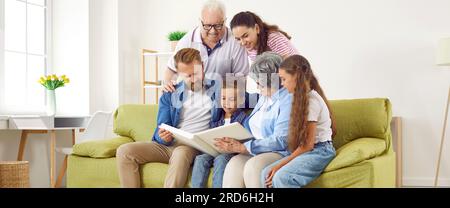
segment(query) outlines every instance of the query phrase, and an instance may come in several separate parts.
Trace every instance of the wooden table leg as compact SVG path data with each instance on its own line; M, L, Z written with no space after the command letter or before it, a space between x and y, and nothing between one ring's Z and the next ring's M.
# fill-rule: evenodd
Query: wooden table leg
M75 145L76 134L76 130L74 129L70 130L72 131L72 145Z
M402 148L403 150L402 143L402 122L401 118L397 118L396 121L396 125L398 129L397 132L397 150L398 152L396 156L397 172L397 177L396 175L397 181L397 188L401 188L403 185L403 177L402 179L403 173L403 167L402 160L403 162L402 153Z
M25 148L28 135L28 131L27 130L23 130L21 135L21 139L20 141L18 153L17 160L19 161L23 161L24 152Z
M65 155L63 163L55 185L56 188L60 188L61 187L63 178L66 172L67 166L68 155Z
M50 182L51 188L55 188L55 176L56 164L55 157L56 139L56 132L55 130L51 130L50 133Z

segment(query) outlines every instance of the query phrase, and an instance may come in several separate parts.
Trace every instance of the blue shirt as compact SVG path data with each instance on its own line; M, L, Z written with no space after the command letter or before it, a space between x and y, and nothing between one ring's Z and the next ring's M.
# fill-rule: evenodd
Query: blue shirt
M166 142L161 138L160 138L158 133L159 127L163 123L174 127L178 126L180 119L180 115L183 105L184 101L186 101L187 97L184 92L185 92L186 86L184 82L182 82L175 86L176 90L172 93L168 92L164 93L163 94L160 99L157 120L157 127L151 140L163 145L170 146L174 143L172 142ZM211 121L219 120L220 115L220 107L219 103L220 99L220 92L221 86L213 80L205 80L205 86L206 94L211 97L212 102L213 106L211 110Z
M275 152L287 157L290 154L287 143L291 108L292 104L292 95L284 88L282 88L274 94L271 98L273 102L264 113L263 121L261 123L261 133L264 139L253 139L245 143L244 144L248 152L252 155L256 155L269 152ZM258 103L253 111L244 123L246 128L251 132L249 121L254 114L261 110L261 108L268 98L263 96L259 98Z
M230 122L231 123L238 122L243 125L244 125L244 122L247 117L247 115L243 110L238 108L233 114L231 117ZM210 128L214 128L216 127L223 126L225 123L225 118L224 120L225 112L222 110L221 110L219 119L217 120L212 121L210 124Z
M218 42L214 48L210 48L209 46L204 43L202 44L206 47L207 51L209 57L214 51L222 46L221 42L219 42L219 44Z

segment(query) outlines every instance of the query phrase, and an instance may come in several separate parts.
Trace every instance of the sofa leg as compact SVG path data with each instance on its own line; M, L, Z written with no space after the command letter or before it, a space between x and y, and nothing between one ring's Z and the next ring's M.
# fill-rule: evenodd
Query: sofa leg
M63 163L58 176L55 186L56 188L60 188L62 183L62 180L66 172L67 166L68 155L65 155Z

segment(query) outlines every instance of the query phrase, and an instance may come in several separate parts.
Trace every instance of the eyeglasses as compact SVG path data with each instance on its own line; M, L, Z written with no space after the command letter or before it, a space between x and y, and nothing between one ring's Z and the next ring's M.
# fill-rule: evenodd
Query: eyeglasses
M204 24L202 20L201 22L204 30L208 31L212 29L213 28L218 31L223 29L224 23L225 22L223 22L219 24Z

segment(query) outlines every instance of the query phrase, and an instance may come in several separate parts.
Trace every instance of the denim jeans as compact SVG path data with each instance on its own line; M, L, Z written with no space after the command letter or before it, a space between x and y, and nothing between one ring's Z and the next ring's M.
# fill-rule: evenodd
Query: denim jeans
M222 154L214 158L213 156L206 154L203 154L196 156L194 163L191 181L192 188L205 188L207 184L208 178L210 173L210 169L213 165L213 188L221 188L223 179L224 171L226 166L229 161L236 154Z
M307 185L318 177L323 171L335 156L336 154L335 150L331 142L323 142L315 145L314 149L312 151L304 153L301 155L295 158L276 172L272 179L272 184L274 188L299 188L303 187ZM262 172L261 177L261 181L264 188L266 178L270 170L284 159L282 159L266 167Z

